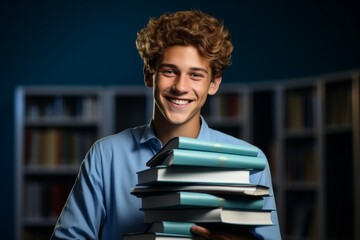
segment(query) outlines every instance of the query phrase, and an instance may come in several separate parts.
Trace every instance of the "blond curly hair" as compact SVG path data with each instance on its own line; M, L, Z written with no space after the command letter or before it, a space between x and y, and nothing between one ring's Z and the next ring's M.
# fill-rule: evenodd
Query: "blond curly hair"
M136 46L144 64L145 69L152 73L155 73L155 65L158 58L163 55L165 50L170 47L175 45L190 46L197 48L200 54L204 57L209 60L212 71L212 76L221 76L225 68L231 64L231 54L233 50L230 33L219 20L198 10L191 10L187 11L181 11L173 13L166 13L157 18L150 18L148 24L137 33Z

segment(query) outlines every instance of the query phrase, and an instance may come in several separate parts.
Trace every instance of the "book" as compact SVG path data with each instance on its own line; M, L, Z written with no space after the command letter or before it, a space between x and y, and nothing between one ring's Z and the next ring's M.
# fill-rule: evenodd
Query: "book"
M232 186L226 185L166 185L144 186L139 186L132 188L131 193L132 194L139 197L155 195L162 193L166 193L182 191L193 192L202 192L211 194L226 195L230 195L259 196L270 196L269 187L260 185L246 184L239 184L237 185L230 185Z
M242 225L273 225L271 217L271 210L250 210L228 209L220 207L218 208L207 208L185 209L146 209L142 210L144 213L144 223L150 223L158 221L176 221L183 222L206 223L222 223Z
M184 240L200 240L200 238L199 237L191 236L177 235L173 234L153 233L136 233L132 234L128 234L123 236L123 240L177 240L175 239Z
M256 147L249 145L248 146L235 144L225 143L221 143L212 141L200 140L195 138L181 137L175 137L168 141L168 143L164 145L164 147L147 162L147 166L151 167L152 166L158 165L157 162L158 156L170 150L175 149L180 149L195 150L207 152L213 152L233 154L243 155L250 156L254 156L254 157L258 156L259 151Z
M247 209L258 210L262 209L265 200L261 197L234 197L229 196L225 197L221 197L210 194L205 193L191 192L174 192L176 193L162 194L154 196L142 197L142 209L161 208L175 208L208 207L222 207L236 209Z
M170 234L186 236L190 237L195 235L190 231L191 227L196 224L189 222L178 222L164 221L160 221L158 222L153 222L146 231L148 233L157 233Z
M198 151L183 149L172 149L159 155L153 159L151 163L148 164L152 167L160 165L164 165L168 166L173 165L198 166L212 167L244 169L263 170L266 165L266 157L259 157L239 155L234 154L220 153L202 151Z
M146 231L146 233L153 233L170 235L174 235L188 237L193 237L198 235L191 232L191 227L195 225L199 225L206 228L211 229L220 229L227 233L232 233L238 236L247 236L249 228L249 226L237 225L233 224L215 223L197 223L197 224L190 222L183 222L163 221L157 222L152 222Z
M148 168L138 172L137 171L138 185L159 184L159 183L164 184L182 184L186 183L197 184L210 184L214 185L221 184L239 184L250 183L250 170L228 169L211 168L195 167L186 167L172 166L168 167L162 166L157 167Z

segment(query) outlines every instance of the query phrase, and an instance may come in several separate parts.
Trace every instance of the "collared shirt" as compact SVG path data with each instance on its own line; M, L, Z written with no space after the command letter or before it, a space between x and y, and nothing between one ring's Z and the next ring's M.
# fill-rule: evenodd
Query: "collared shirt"
M139 210L142 200L130 194L131 188L137 186L137 172L145 169L147 161L162 148L161 142L155 135L151 123L143 126L125 130L117 134L106 137L95 142L82 163L76 181L55 227L52 239L88 239L119 240L125 234L145 231L146 227L143 223L143 213ZM275 225L258 227L252 229L253 234L264 239L272 239L277 240L281 239L269 167L267 163L265 170L251 175L250 179L251 183L264 185L270 187L271 197L265 197L264 209L272 209L272 219ZM249 145L249 143L209 128L203 117L198 139L230 143L242 145ZM259 155L264 156L261 150Z

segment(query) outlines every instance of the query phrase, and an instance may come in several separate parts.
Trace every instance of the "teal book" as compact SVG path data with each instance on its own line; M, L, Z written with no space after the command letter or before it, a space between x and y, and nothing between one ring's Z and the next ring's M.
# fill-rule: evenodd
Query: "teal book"
M149 227L146 232L149 233L157 233L177 235L183 236L187 236L189 237L194 236L190 229L195 224L190 222L178 222L164 221L161 221L157 222L153 222Z
M221 208L203 208L181 209L146 209L142 210L144 213L144 223L151 223L157 221L171 221L200 223L213 223L234 224L248 226L259 226L272 225L274 224L271 218L271 210L253 210L231 209Z
M258 157L241 155L222 153L189 150L185 149L172 149L152 159L152 162L148 164L152 167L160 165L176 165L197 166L212 167L245 169L256 170L263 170L266 165L266 157Z
M135 234L131 234L125 235L123 236L123 240L201 240L201 238L193 236L188 236L171 234L157 233L133 233Z
M206 193L188 192L175 192L175 193L155 195L155 196L142 197L142 209L163 208L196 208L203 207L207 208L216 207L220 207L236 209L241 209L258 210L262 209L265 200L261 197L244 197L246 196L238 197L229 197L231 196L223 197L217 196L210 194Z
M231 185L246 184L250 184L250 171L248 170L225 168L221 169L217 168L175 166L165 167L167 166L158 166L156 167L148 168L144 170L137 172L138 185L168 184L194 184L201 185L199 184L210 185L223 185L227 184Z
M159 155L161 155L170 150L175 149L183 149L200 151L209 152L215 152L231 154L240 155L250 156L257 157L260 150L254 146L250 145L242 145L226 143L216 142L212 141L200 140L195 138L181 137L175 137L168 142L153 158L148 161L147 166L154 166L154 161L157 161Z

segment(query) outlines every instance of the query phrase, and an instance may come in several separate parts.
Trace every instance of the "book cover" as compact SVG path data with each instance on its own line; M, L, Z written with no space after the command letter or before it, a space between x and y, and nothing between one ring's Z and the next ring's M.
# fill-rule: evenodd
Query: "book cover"
M245 209L258 210L262 209L265 200L261 197L234 197L229 196L225 197L221 197L210 194L205 193L189 192L175 192L177 193L162 194L154 196L142 197L142 209L161 208L185 208L212 207L222 207L236 209Z
M211 194L224 195L230 195L235 196L233 195L256 196L270 196L269 187L260 185L246 184L238 184L236 185L176 185L163 185L143 186L139 186L132 188L131 193L132 194L139 197L148 196L167 193L182 191L193 192L202 192Z
M249 210L227 209L219 207L221 208L209 208L187 209L148 209L142 210L144 213L144 223L151 223L157 221L178 221L183 222L206 223L222 223L242 225L273 225L271 217L271 210Z
M178 240L176 239L183 240L200 240L200 238L199 237L191 236L177 235L173 234L155 233L133 233L135 234L131 234L125 235L123 236L123 240Z
M150 168L137 172L138 181L138 185L157 184L161 183L164 184L168 183L177 184L191 183L194 184L210 184L214 185L221 184L248 184L250 181L250 170L228 169L211 168L195 167L186 167L172 166L168 167L162 166Z
M174 235L188 237L193 237L197 235L191 232L191 227L194 225L199 225L206 228L211 229L220 229L227 233L232 233L236 236L249 236L249 226L237 225L233 224L215 223L200 223L196 224L191 222L180 222L164 221L155 222L151 223L149 227L146 231L146 233L153 233L170 235Z
M148 233L156 233L171 234L192 237L194 236L190 229L195 224L190 222L177 222L165 221L161 221L159 222L153 222L146 231Z
M201 151L196 151L184 149L172 149L172 150L165 152L162 154L158 155L158 157L153 159L151 166L164 165L170 166L171 165L199 166L209 167L230 168L244 169L261 170L265 168L266 164L266 160L264 157L260 157L248 156L232 154L220 153Z
M250 156L254 156L254 157L258 156L259 151L257 147L251 146L238 145L238 144L223 143L211 141L200 140L195 138L181 137L175 137L168 142L156 155L147 162L147 166L153 166L158 165L157 163L158 155L162 155L163 153L173 149L184 149L201 151L208 152L215 152L233 154L243 155Z

